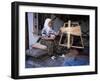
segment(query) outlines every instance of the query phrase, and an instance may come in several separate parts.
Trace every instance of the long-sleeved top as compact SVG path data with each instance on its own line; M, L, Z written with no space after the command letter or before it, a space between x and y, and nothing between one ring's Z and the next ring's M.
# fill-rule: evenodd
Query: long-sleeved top
M46 36L51 37L51 35L56 35L56 33L53 29L48 27L49 28L43 28L42 32L42 36Z

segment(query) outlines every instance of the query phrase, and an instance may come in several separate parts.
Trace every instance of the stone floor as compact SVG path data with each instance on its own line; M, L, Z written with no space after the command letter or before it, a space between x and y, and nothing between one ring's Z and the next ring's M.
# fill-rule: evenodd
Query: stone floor
M85 65L89 65L89 56L85 55L79 55L75 56L73 55L69 56L71 55L67 55L64 57L58 56L57 55L55 59L51 59L51 57L47 55L45 55L38 58L36 58L29 56L27 56L26 61L26 68L30 68L43 67L56 67L60 66L58 67L65 66L74 66Z

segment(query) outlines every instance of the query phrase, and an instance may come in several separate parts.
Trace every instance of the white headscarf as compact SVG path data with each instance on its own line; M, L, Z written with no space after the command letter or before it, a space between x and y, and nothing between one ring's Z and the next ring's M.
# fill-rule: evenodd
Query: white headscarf
M51 20L50 18L47 18L44 23L44 28L42 29L46 28L50 28L49 25L48 25Z
M50 18L47 18L44 23L44 26L42 30L42 36L48 36L49 35L49 31L52 31L52 27L51 27L48 25L51 20ZM47 34L44 34L44 30L46 33Z

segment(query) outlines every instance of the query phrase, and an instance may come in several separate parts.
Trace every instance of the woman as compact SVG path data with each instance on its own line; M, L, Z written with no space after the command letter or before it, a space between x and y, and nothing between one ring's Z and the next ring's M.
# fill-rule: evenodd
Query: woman
M42 38L41 43L47 46L48 50L48 54L50 55L52 59L55 59L55 57L53 53L54 51L54 43L55 45L54 40L57 34L52 28L52 20L49 18L47 18L44 23L44 26L42 30Z

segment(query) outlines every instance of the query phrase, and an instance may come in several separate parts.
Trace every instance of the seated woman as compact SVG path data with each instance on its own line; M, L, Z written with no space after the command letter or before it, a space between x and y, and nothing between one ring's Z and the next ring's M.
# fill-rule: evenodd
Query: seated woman
M44 23L44 26L42 30L42 38L41 43L47 46L48 50L48 54L50 55L52 59L55 59L55 57L53 53L54 53L54 40L57 34L52 28L52 20L49 18L47 18Z

